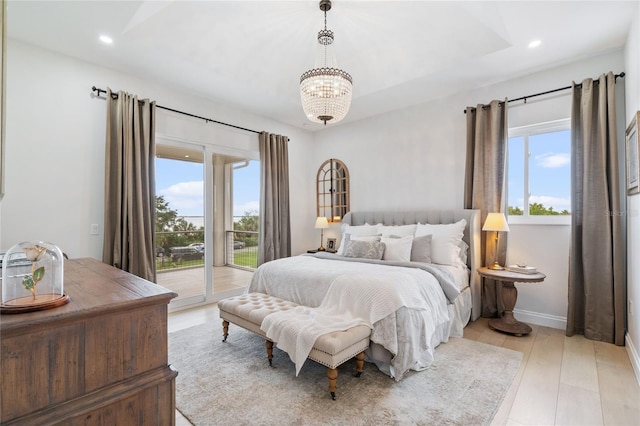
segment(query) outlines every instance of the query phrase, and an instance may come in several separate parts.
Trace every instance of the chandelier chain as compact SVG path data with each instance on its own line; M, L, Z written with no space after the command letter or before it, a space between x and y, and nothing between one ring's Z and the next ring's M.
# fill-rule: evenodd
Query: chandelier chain
M324 47L324 63L326 68L327 62L328 64L328 59L327 55L328 55L327 49L327 45L325 42ZM324 14L324 26L325 34L327 31L327 12L325 9Z
M324 14L324 29L327 30L327 13L325 9Z

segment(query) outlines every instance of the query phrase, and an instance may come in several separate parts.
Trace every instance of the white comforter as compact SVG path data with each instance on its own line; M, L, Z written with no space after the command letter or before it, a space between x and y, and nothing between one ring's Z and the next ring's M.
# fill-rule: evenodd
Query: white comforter
M447 307L448 301L442 286L448 289L451 298L451 287L456 285L447 281L448 273L440 274L435 271L441 282L430 273L421 269L394 266L378 263L365 263L339 260L338 256L323 258L304 255L282 259L264 264L256 271L247 291L265 293L304 305L292 314L274 314L267 316L263 322L263 331L290 355L298 372L317 337L331 331L345 329L362 323L373 327L371 341L384 347L385 351L371 350L368 354L381 370L398 380L410 369L419 370L426 368L433 360L433 350L440 343L449 339L449 317Z

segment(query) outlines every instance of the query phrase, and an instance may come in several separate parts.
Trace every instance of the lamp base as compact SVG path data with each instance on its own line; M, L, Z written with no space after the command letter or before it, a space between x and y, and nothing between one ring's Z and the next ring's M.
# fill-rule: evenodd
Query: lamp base
M322 246L318 248L317 251L326 251L326 249Z
M489 267L489 269L494 270L504 270L504 267L500 266L498 262L496 261L495 260L494 264Z

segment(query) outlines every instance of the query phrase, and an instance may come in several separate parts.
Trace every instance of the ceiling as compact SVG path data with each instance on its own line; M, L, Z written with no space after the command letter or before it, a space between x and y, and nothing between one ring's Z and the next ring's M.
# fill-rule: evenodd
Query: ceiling
M324 27L318 1L162 1L8 1L8 33L10 37L116 70L154 80L176 89L221 102L307 130L320 130L324 125L309 122L302 111L298 89L300 74L315 66L317 32ZM623 47L638 1L335 1L327 17L329 29L334 30L337 64L352 75L354 83L352 108L344 120L329 127L440 98ZM98 39L103 33L113 38L111 46L101 43ZM543 42L535 50L527 47L534 38ZM145 97L153 97L152 93L140 93Z

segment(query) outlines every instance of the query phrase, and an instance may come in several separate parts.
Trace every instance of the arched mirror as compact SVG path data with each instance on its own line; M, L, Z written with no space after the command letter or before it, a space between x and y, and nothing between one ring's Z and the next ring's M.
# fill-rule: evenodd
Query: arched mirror
M341 161L337 159L329 159L322 164L319 169L317 175L317 217L326 217L330 222L335 221L340 221L344 215L348 212L350 207L349 186L349 173L345 164Z

